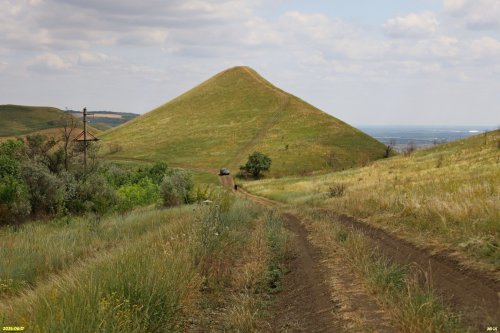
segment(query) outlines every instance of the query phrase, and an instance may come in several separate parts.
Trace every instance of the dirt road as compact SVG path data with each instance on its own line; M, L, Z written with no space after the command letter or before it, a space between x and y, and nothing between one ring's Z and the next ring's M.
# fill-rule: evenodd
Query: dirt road
M328 218L368 237L371 241L375 249L396 263L418 267L423 276L429 280L432 286L455 311L461 315L465 324L479 331L484 331L485 327L496 326L500 323L500 284L474 271L464 269L451 259L445 256L434 255L386 232L350 217L326 210L320 212ZM299 219L291 214L286 214L287 226L297 237L297 257L290 267L290 272L284 279L285 288L277 302L276 315L276 322L279 331L290 332L339 332L345 326L336 310L337 305L335 299L324 282L328 278L326 274L338 274L339 272L327 271L319 261L321 256L308 239L308 233ZM283 204L245 192L242 188L237 192L258 203L270 207L283 207ZM233 188L234 183L230 175L225 179L220 178L223 185Z
M283 279L283 289L273 306L272 311L274 315L273 326L275 332L342 332L344 325L338 311L339 304L332 296L326 283L327 273L320 263L320 252L307 240L308 232L293 215L285 215L287 228L295 235L295 258L288 263L288 270Z

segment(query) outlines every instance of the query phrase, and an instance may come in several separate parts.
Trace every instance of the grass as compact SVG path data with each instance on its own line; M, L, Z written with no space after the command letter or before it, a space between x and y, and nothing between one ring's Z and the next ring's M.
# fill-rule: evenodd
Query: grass
M489 133L419 151L409 156L399 156L384 160L380 160L362 168L308 177L292 177L244 183L244 188L252 193L298 206L311 206L330 209L364 219L368 223L376 225L418 244L437 250L450 250L459 257L464 264L479 268L495 270L500 266L499 235L500 231L500 148L500 130ZM342 188L342 195L332 195L332 189Z
M148 211L140 210L124 216L116 215L106 218L101 221L94 217L66 218L56 220L51 223L41 223L37 221L17 227L6 227L0 229L0 281L4 282L4 286L0 291L0 298L18 294L28 287L34 287L38 282L51 274L63 271L78 262L90 257L94 257L119 245L133 240L148 232L158 229L174 216L186 213L186 209L179 211L160 211L154 210Z
M219 327L241 332L252 332L256 328L265 327L265 309L267 305L267 269L270 263L282 250L276 245L268 246L268 231L278 239L283 231L276 215L270 221L265 211L245 201L235 199L227 193L220 192L213 205L197 205L165 210L143 210L132 213L126 217L114 216L99 222L82 219L67 224L59 221L43 224L29 224L18 229L8 228L2 229L2 240L8 240L0 249L10 249L1 256L2 281L22 281L30 276L27 284L18 283L16 292L5 292L0 300L0 325L24 326L31 332L159 332L183 331L191 327Z
M366 238L358 233L339 224L323 219L312 210L302 212L310 230L312 241L320 247L326 256L334 256L341 259L344 264L349 266L356 278L360 278L364 283L365 288L381 303L390 316L393 327L398 331L419 333L448 332L466 332L467 330L460 320L442 301L435 293L431 287L431 282L427 278L424 283L418 282L423 278L417 269L392 263L387 259L376 252Z
M36 133L46 135L50 137L60 137L62 128L65 121L65 112L59 109L51 107L32 106L10 105L0 105L0 121L2 125L0 128L0 140L3 140ZM91 126L89 126L89 130L93 133L100 132ZM78 121L79 127L82 127L81 121Z
M271 175L277 176L295 174L305 174L315 171L348 168L382 157L385 146L369 136L297 98L275 87L248 67L237 67L222 72L182 95L150 112L105 133L102 137L104 143L109 145L118 144L123 147L121 151L105 155L109 159L122 159L163 160L174 166L197 169L214 170L224 166L236 171L255 150L260 151L272 157Z
M58 109L49 107L36 107L12 105L0 105L0 118L3 126L0 129L0 136L13 136L26 134L44 129L61 127L62 123L61 118L64 116L64 112Z

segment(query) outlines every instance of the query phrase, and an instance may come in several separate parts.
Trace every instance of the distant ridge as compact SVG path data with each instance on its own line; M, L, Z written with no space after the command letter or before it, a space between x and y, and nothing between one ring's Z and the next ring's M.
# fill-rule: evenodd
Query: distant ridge
M95 111L91 110L90 112L94 115L89 118L89 123L95 128L102 130L106 130L110 128L118 126L139 116L138 114L131 113L125 112L103 111ZM82 117L81 111L67 110L65 112L70 114L79 119Z
M244 162L249 154L257 150L269 155L273 159L272 174L281 175L346 168L363 164L383 156L384 146L371 137L273 85L249 67L233 67L218 74L169 102L123 125L108 131L102 136L105 142L122 145L123 149L107 156L112 159L164 160L173 165L214 170L224 165L234 169Z
M6 105L0 105L0 137L9 137L22 136L37 133L46 134L49 136L59 136L58 129L62 127L64 123L65 112L59 109L53 107L37 106L33 106L13 105L10 104ZM98 131L90 126L89 130L95 133ZM77 121L80 128L82 125L81 121Z

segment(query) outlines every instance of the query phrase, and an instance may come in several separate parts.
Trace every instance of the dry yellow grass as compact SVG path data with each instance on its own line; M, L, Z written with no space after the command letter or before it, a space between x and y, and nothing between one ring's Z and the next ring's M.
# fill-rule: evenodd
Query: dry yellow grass
M500 265L499 237L500 224L500 130L483 134L471 138L420 151L408 156L401 156L375 162L363 168L309 177L299 177L263 180L256 182L246 182L243 187L252 193L295 205L302 205L326 208L358 217L418 244L430 247L437 250L444 249L452 250L465 264L496 270ZM345 193L332 197L330 189L345 185Z

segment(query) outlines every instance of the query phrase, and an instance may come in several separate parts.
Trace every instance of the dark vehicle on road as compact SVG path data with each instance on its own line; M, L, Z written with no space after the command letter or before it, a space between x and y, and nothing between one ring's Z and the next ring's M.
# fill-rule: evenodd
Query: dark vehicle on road
M229 169L225 168L221 168L219 172L219 175L230 175L230 173Z

